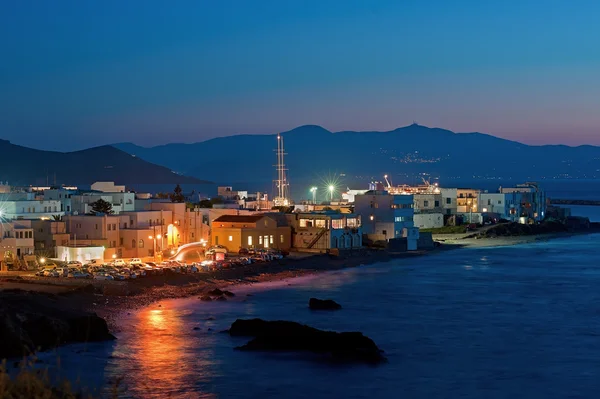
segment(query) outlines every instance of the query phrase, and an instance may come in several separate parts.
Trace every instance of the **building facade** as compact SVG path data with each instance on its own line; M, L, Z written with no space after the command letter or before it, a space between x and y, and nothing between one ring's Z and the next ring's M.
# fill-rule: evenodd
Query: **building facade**
M323 212L310 212L290 214L286 215L292 227L293 235L293 247L297 250L301 251L305 250L321 252L333 249L349 249L362 247L362 234L361 219L359 215L355 214L344 214L332 211L327 211Z
M288 251L291 247L292 236L290 226L287 225L283 226L275 219L266 215L222 215L213 222L211 238L212 245L221 245L227 248L228 252L237 253L240 249L245 248L277 249Z
M375 191L370 191L362 195L355 195L355 213L359 215L362 221L362 230L365 235L373 237L372 240L387 240L395 238L407 238L409 250L417 250L418 230L414 225L414 195L392 194L386 191L377 190Z

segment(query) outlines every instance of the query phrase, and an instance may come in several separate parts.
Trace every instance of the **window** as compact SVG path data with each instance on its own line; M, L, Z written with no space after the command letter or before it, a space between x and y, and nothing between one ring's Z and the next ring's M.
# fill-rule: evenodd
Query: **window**
M139 248L144 248L144 241L141 239L140 238L138 245Z
M488 199L487 201L487 205L491 205L491 199Z
M112 226L112 228L115 232L117 228L116 229L116 224L113 223Z
M387 236L387 230L382 230L382 234Z
M120 241L120 246L123 246L124 244L124 240L121 236Z
M272 244L273 244L274 240L273 235L270 235L269 238L269 243Z
M314 221L315 223L315 227L324 228L326 227L326 221L323 219L318 219Z
M409 216L398 216L394 218L395 222L411 222L413 221L413 217Z
M428 200L424 200L423 205L425 207L429 207L429 202Z
M54 212L57 212L57 206L54 206Z
M280 236L280 243L284 243L284 236L282 233Z
M132 241L131 245L132 249L135 249L136 247L136 240L134 239L132 239Z
M194 232L191 233L191 238L194 238ZM178 236L179 236L179 235L178 234Z
M261 236L263 235L259 236L259 245L262 245L263 243L263 236Z
M44 208L44 212L48 212L48 208L46 205Z
M67 207L66 206L68 212L70 212L70 207L68 204Z
M435 205L433 206L438 207L440 206L440 202L436 200L434 203Z
M501 200L498 200L498 204L501 205Z
M446 204L448 204L448 205L452 203L452 199L448 197L447 199L446 197Z
M228 241L231 241L229 242L233 241L233 236L230 235L228 238Z
M332 219L331 223L332 229L341 229L344 227L342 219Z
M252 242L253 242L252 237L253 236L248 236L248 245L249 247L253 245Z

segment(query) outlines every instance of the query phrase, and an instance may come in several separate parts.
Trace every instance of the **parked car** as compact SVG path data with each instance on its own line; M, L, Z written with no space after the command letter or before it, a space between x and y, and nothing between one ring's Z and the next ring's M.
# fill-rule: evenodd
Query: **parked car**
M77 261L68 261L66 265L67 268L79 268L83 266L83 264L81 262Z
M249 250L246 248L241 248L238 253L240 256L247 255L249 254Z
M142 265L143 263L140 258L132 258L130 262L128 263L131 265Z
M74 270L73 270L68 273L67 278L85 279L92 278L92 276L88 273L80 271Z
M123 267L127 265L125 261L122 259L115 259L112 263L111 261L112 266L121 267Z

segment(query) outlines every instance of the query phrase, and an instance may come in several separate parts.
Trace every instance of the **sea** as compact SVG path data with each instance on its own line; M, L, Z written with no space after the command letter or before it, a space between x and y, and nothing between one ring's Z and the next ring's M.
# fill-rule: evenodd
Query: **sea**
M402 259L284 281L245 286L235 289L236 296L225 302L203 302L196 298L165 300L123 315L118 322L115 342L72 345L39 355L43 366L50 367L52 375L76 381L79 386L107 396L116 385L122 398L438 398L597 398L600 387L600 234L576 236L508 247L459 249L420 257ZM292 320L322 329L338 331L361 331L383 349L389 362L378 366L358 364L334 364L312 354L240 352L233 349L248 340L221 333L238 318L258 318ZM343 306L342 310L330 312L311 312L307 306L309 297L332 298ZM575 212L600 222L600 207L580 207Z

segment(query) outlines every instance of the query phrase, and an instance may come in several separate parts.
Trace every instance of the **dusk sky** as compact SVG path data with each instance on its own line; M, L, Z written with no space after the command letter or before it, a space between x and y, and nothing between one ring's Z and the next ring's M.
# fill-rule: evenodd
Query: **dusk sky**
M0 35L3 47L0 68L0 138L36 148L63 150L127 141L143 145L201 141L208 138L243 133L277 133L305 124L318 124L330 130L389 130L412 123L464 132L479 131L528 143L600 144L600 1L507 1L387 0L251 1L77 0L35 1L3 1L0 7Z

